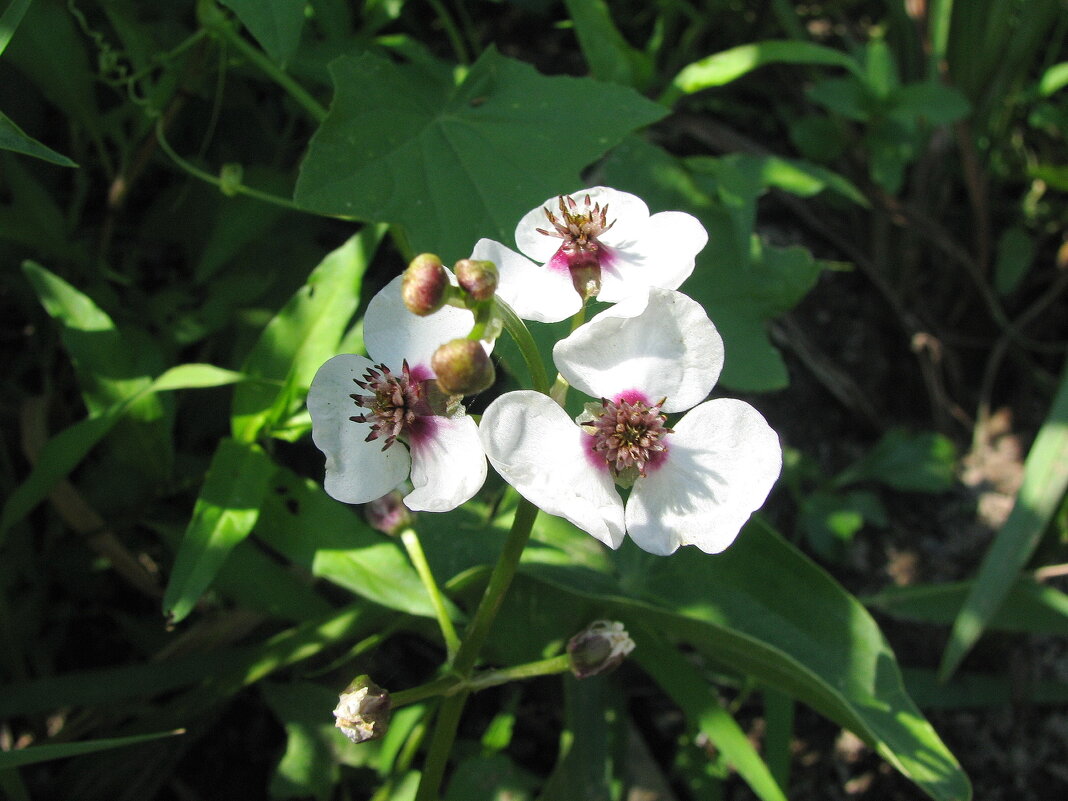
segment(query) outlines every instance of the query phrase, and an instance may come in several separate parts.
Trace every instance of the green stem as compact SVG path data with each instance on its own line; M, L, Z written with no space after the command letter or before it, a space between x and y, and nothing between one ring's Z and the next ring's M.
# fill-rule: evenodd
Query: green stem
M218 25L216 30L244 56L280 86L318 122L323 123L329 111L301 86L269 59L266 55L246 41L236 30L232 23Z
M450 662L459 649L460 642L446 607L444 599L431 570L417 534L413 528L410 527L401 532L401 539L414 566L430 598L446 645L448 658Z
M454 674L449 674L419 686L406 690L390 694L392 708L394 709L419 702L431 697L453 695L465 682Z
M505 302L498 297L495 301L497 308L501 315L506 330L516 343L529 371L533 387L536 391L548 394L550 386L538 348L525 324Z
M471 62L466 46L458 28L448 11L440 0L429 0L429 4L433 7L452 46L455 54L460 64L467 65Z
M570 385L564 377L558 373L548 395L562 407L564 407L568 390ZM585 321L586 304L584 303L578 312L571 318L570 325L570 333L576 331Z
M466 683L466 687L472 692L477 692L487 688L518 680L567 672L571 667L569 654L562 654L555 657L502 669L485 671L473 677Z
M452 672L466 683L470 678L482 647L514 576L522 553L528 541L539 509L526 499L521 499L517 507L511 530L473 619L467 628L458 652L452 664ZM442 702L431 741L415 801L435 801L448 760L459 722L469 692L465 690L448 697Z

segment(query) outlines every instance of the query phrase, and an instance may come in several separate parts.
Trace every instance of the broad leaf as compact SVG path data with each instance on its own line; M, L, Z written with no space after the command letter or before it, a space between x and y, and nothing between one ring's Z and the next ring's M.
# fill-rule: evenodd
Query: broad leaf
M304 480L284 469L279 469L273 488L266 498L256 531L258 537L276 551L314 574L388 608L426 617L435 617L425 589L403 551L395 541L372 529L347 506L327 496L318 484ZM455 620L462 615L446 598L447 607Z
M490 237L511 246L516 225L522 215L548 197L581 188L579 172L633 130L660 119L667 111L627 88L582 79L541 76L528 64L506 58L490 47L456 86L449 71L430 71L414 64L399 65L372 53L337 59L330 66L336 92L328 117L313 138L296 186L295 201L310 210L402 225L415 252L433 251L449 262L468 256L479 237Z
M306 0L222 0L223 4L231 8L268 54L274 62L285 63L293 56L299 43L305 17L304 12Z
M796 172L787 175L777 161L754 156L733 155L717 159L697 158L681 162L657 147L632 137L607 160L603 169L605 183L641 196L653 211L684 210L698 217L709 233L709 243L699 255L693 275L684 283L682 290L701 302L724 338L727 357L721 383L734 390L765 391L785 387L789 380L782 358L768 340L766 322L792 308L814 284L824 266L801 247L779 248L766 245L753 235L757 200L774 180L789 186L798 185ZM793 161L792 166L818 181L818 175ZM807 192L813 185L805 181L802 185Z
M317 369L327 360L338 353L339 342L359 304L363 274L375 253L384 231L383 227L367 226L339 248L327 255L311 274L306 282L267 326L245 361L244 371L250 375L284 382L280 388L263 383L240 386L233 397L232 430L235 438L252 442L265 427L282 423L302 400Z
M219 443L194 509L193 515L180 547L163 600L163 612L172 623L182 621L194 607L201 594L207 589L232 549L248 536L255 524L270 480L276 469L274 462L257 446L226 439Z
M825 573L759 521L753 521L729 550L714 558L686 548L667 559L648 555L627 543L617 552L618 584L611 590L606 575L593 582L587 572L564 566L525 565L515 581L505 609L495 625L493 644L504 661L536 658L546 643L564 639L594 619L619 619L630 630L645 626L672 640L690 644L721 670L754 680L800 700L866 740L885 759L935 799L957 801L971 797L969 784L959 765L906 694L892 651L866 610Z

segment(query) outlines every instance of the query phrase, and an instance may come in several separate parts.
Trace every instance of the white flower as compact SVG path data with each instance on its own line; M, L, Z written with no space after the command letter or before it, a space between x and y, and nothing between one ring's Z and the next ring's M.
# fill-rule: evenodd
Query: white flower
M403 500L411 510L449 511L472 497L483 484L488 470L474 421L464 414L458 398L449 398L438 390L430 364L433 353L441 343L466 335L472 324L471 312L446 306L428 317L416 317L403 306L399 276L371 299L364 320L364 339L370 358L348 353L333 357L318 370L309 389L307 405L312 418L313 441L326 456L325 490L334 498L349 503L366 503L387 494L410 476L413 489Z
M522 255L493 240L483 239L476 244L471 259L494 261L501 275L497 294L511 306L521 318L544 322L557 322L576 314L588 296L615 303L650 287L677 289L693 270L695 257L707 242L707 234L697 219L685 212L669 211L650 215L647 205L639 197L607 187L595 187L570 194L554 197L524 215L516 228L515 241Z
M710 554L728 548L753 511L762 505L781 470L781 450L777 436L754 407L732 398L702 402L715 383L723 366L722 339L698 303L673 290L650 289L647 297L635 297L607 309L554 347L556 367L572 386L603 401L590 405L575 423L549 396L529 391L508 392L489 406L480 422L480 433L490 462L522 495L547 512L563 517L615 549L628 533L644 551L666 555L689 543ZM685 410L698 404L670 428L664 414ZM615 484L632 487L625 505Z

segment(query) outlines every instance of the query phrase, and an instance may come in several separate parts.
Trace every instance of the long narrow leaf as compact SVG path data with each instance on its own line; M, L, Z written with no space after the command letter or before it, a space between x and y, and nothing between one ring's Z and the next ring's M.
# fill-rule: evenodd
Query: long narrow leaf
M842 51L807 42L797 41L769 40L740 46L708 56L685 67L676 76L660 102L671 104L681 96L732 82L760 67L774 63L805 64L842 67L863 79L863 70L856 60Z
M653 678L715 746L746 781L751 789L764 801L786 801L786 796L741 727L720 703L716 692L692 664L671 645L666 643L649 628L631 632L643 645L632 656Z
M305 283L267 326L247 358L243 370L250 375L282 382L282 386L249 385L239 388L234 397L232 430L234 438L249 442L254 441L264 428L283 421L297 397L305 392L319 366L338 352L338 345L359 303L363 273L372 259L385 230L384 226L366 226L339 248L326 256Z
M275 464L259 447L224 438L217 448L176 560L163 601L164 614L173 622L178 622L188 615L233 548L248 536L257 521L269 482L276 469Z
M1039 432L1025 462L1023 480L1014 506L984 558L971 591L955 621L939 669L939 678L944 681L949 678L978 639L1009 593L1019 573L1033 553L1068 487L1068 365L1066 365L1049 415Z
M124 414L132 401L144 394L190 388L207 388L242 382L249 379L247 375L205 364L185 364L167 370L138 395L111 406L98 415L78 422L50 438L43 448L39 459L29 476L7 499L0 514L0 543L9 528L19 522L46 498L56 484L67 476L107 434Z
M171 731L142 735L67 743L39 745L17 750L0 752L0 770L7 769L40 762L77 756L162 738L183 734L184 730Z
M27 155L64 167L78 167L77 163L29 136L14 122L0 111L0 148Z

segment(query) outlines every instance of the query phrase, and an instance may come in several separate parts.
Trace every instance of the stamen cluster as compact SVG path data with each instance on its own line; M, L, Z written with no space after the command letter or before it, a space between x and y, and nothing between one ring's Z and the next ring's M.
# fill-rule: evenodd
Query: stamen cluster
M666 416L660 412L664 399L651 407L638 399L632 402L621 398L618 402L602 399L602 413L587 425L587 430L594 438L593 451L603 456L614 477L619 477L629 471L644 478L648 465L668 449L662 437L674 431L666 426Z
M370 432L365 440L369 442L385 435L383 451L390 447L398 438L409 431L417 417L433 413L427 401L423 382L414 379L406 359L403 363L402 375L394 375L385 364L379 364L367 370L362 381L353 379L358 386L372 393L372 395L350 394L356 405L367 408L371 413L352 416L349 420L359 423L371 423Z
M589 194L585 195L584 210L578 212L578 203L570 196L558 196L558 202L561 219L546 207L542 209L554 230L536 229L539 234L562 239L561 249L569 254L577 254L588 253L594 256L604 247L597 238L613 227L615 221L607 222L608 205L592 204Z

